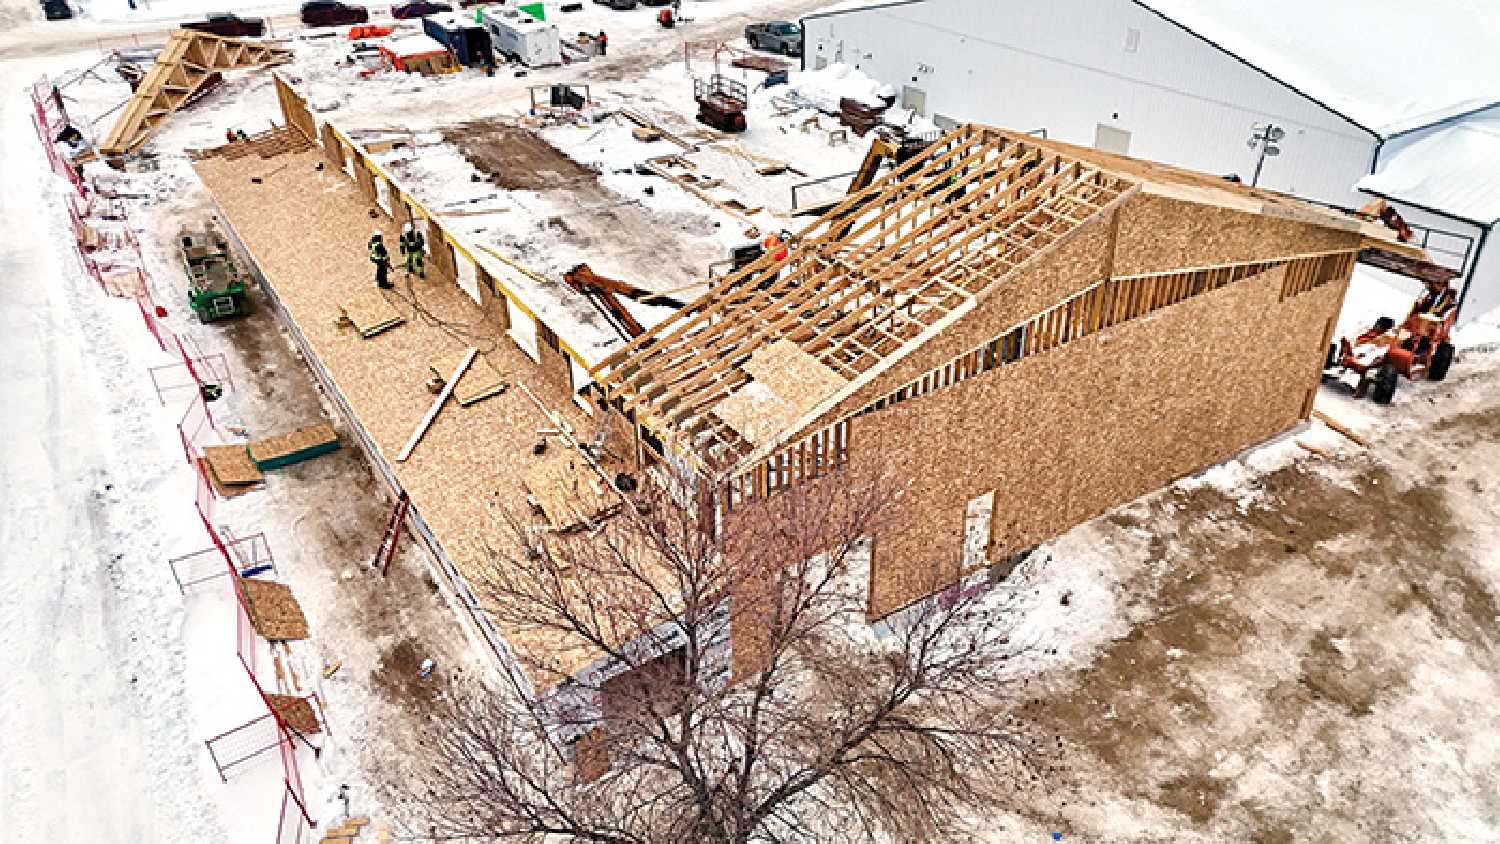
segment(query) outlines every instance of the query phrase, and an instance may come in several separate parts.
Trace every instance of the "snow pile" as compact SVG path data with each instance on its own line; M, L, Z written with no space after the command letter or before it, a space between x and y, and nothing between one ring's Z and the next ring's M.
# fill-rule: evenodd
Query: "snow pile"
M793 72L789 78L790 91L823 111L840 112L840 101L844 99L853 100L870 107L880 107L886 104L885 98L894 98L895 90L891 86L881 83L857 69L842 63L834 63L820 70L807 72Z
M1455 329L1453 336L1454 345L1460 350L1471 351L1485 351L1500 349L1500 309L1494 309Z
M883 114L883 120L885 124L903 129L909 135L928 135L940 132L940 127L924 116L916 112L894 105Z

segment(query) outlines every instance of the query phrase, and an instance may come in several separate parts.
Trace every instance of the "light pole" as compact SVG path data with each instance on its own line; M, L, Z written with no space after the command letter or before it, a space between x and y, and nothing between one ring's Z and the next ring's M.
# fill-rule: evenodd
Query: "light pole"
M1266 157L1275 157L1281 153L1281 148L1275 145L1285 137L1285 131L1281 128L1269 123L1263 124L1257 123L1252 126L1253 133L1247 142L1247 147L1253 150L1259 148L1259 154L1252 181L1252 187L1257 186Z

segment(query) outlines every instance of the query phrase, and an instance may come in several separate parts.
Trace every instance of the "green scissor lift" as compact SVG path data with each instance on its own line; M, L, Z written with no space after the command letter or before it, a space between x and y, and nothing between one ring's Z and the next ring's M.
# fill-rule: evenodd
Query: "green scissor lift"
M246 286L242 276L229 253L227 244L217 233L210 230L198 231L183 230L179 239L189 286L189 304L202 323L206 323L243 314L247 311Z

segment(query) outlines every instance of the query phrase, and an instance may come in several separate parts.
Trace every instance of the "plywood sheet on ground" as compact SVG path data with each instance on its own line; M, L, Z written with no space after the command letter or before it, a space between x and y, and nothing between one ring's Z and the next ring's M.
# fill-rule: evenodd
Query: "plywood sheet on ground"
M226 486L255 484L264 481L263 474L252 459L244 444L220 446L208 446L203 449L204 456L215 478Z
M372 337L403 323L405 319L392 303L384 296L379 287L366 287L343 301L342 310L363 337Z
M479 354L459 380L453 392L454 399L462 406L466 407L499 394L508 388L508 382L489 360L488 356ZM435 376L447 380L462 362L466 352L456 351L437 357L429 367Z
M279 714L282 720L294 729L305 735L312 735L321 732L321 725L311 704L307 698L287 695L266 694L268 705Z
M623 504L618 496L580 455L571 454L562 459L544 459L529 468L524 477L524 484L555 529L565 531L589 527L616 511Z
M587 442L593 438L596 422L573 402L565 365L556 365L557 354L543 344L544 359L554 363L544 372L504 334L501 304L485 293L485 305L477 305L450 280L429 269L428 280L413 280L411 290L425 311L452 325L463 325L466 336L460 341L398 302L407 324L371 343L337 322L344 302L373 289L365 244L374 221L394 244L400 227L386 218L371 221L368 204L348 176L329 167L319 150L279 155L275 162L288 165L262 185L247 179L265 166L259 159L207 159L194 165L224 215L353 414L354 419L392 470L456 567L484 602L494 548L505 548L513 535L504 514L524 517L528 508L522 474L537 461L531 452L539 429L552 425L518 386L523 383ZM431 404L431 394L411 387L428 379L435 349L477 345L499 372L507 374L513 389L458 412L440 412L409 461L396 465L394 458ZM579 670L598 655L549 635L499 626L511 648L526 656L552 656L558 670Z
M284 584L251 578L242 578L241 583L247 609L252 625L259 634L268 641L293 641L307 639L309 635L309 627L305 616L291 589Z
M300 453L311 452L326 448L331 444L336 445L339 437L329 424L318 424L250 443L248 450L249 457L257 464L275 464L284 465L285 461Z
M230 498L238 496L259 488L259 484L250 484L228 485L219 480L209 463L204 458L198 458L197 463L199 468L207 477L217 497L222 498Z

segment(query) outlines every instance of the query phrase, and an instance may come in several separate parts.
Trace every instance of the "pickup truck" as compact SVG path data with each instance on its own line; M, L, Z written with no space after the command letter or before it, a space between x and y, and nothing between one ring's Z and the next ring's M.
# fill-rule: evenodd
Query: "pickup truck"
M802 30L798 24L785 21L772 21L764 23L748 25L745 30L745 37L751 48L796 57L802 54Z
M226 37L257 37L264 34L266 26L264 18L242 18L230 13L211 13L202 21L183 22L181 27Z

